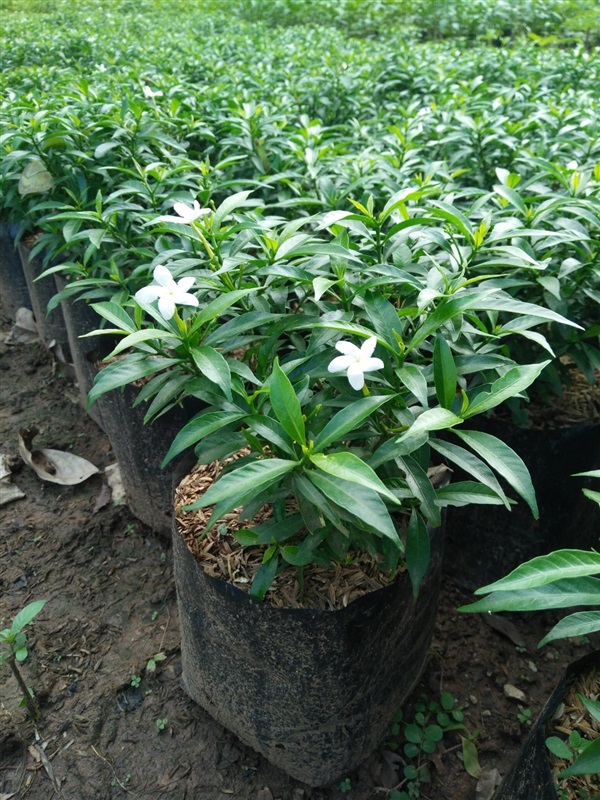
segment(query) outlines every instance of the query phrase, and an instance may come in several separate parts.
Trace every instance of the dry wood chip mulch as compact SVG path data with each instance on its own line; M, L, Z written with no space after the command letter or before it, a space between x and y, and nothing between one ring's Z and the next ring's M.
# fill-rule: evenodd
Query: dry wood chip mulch
M241 507L225 515L207 534L203 535L213 507L208 507L189 512L182 511L182 507L192 503L214 482L223 467L219 461L206 465L198 465L179 483L175 498L175 513L178 529L191 552L207 574L232 583L243 591L249 591L253 578L261 564L264 551L263 547L243 547L231 536L232 532L245 528L251 528L269 519L273 512L267 505L251 520L240 520ZM277 575L264 600L274 607L285 607L336 610L345 607L356 598L390 584L403 569L399 568L393 576L381 572L377 563L367 554L355 553L351 563L346 565L334 564L328 569L315 565L304 567L304 591L300 591L296 567L287 566Z
M552 723L553 730L549 730L549 734L558 736L566 741L573 730L577 731L585 739L589 741L600 737L600 723L592 717L579 698L578 693L591 700L600 700L600 670L593 668L588 672L576 678L568 688L557 716ZM600 796L600 778L599 774L575 776L567 779L559 780L555 776L569 766L570 762L551 755L553 774L558 787L565 792L569 800L577 800L584 797L596 798Z

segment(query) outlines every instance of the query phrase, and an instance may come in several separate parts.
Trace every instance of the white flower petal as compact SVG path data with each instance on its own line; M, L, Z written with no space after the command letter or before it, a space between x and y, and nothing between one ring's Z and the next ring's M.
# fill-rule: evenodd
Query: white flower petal
M355 363L350 365L348 369L347 376L349 382L352 388L356 390L361 390L364 385L364 377L362 368L359 364Z
M361 360L360 366L363 372L369 372L381 369L385 366L382 360L378 358L369 358Z
M135 293L135 298L138 302L147 304L152 302L158 298L160 294L160 290L159 287L153 286L147 286L149 287L144 287Z
M161 265L157 265L153 273L154 280L162 287L170 287L175 284L172 276L170 272L165 266Z
M173 301L170 296L163 295L159 297L158 304L158 310L165 320L168 320L172 318L176 310L175 305Z
M186 292L194 285L195 281L195 277L185 277L177 281L177 287L178 291Z
M370 358L374 351L377 344L377 337L371 337L364 341L360 349L361 353L361 360Z
M352 363L356 363L355 359L348 356L338 356L331 361L328 367L328 371L333 373L347 370Z
M174 303L182 305L194 306L198 306L199 302L197 298L193 295L188 293L182 292L177 291L172 293L172 299Z
M347 356L352 356L356 361L360 356L360 349L353 343L341 340L337 342L335 346L337 350Z

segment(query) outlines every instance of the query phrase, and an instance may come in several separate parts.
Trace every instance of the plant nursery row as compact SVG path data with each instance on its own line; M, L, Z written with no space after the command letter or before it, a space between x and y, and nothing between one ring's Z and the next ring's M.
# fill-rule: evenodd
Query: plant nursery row
M427 799L436 750L446 734L460 730L460 756L473 785L459 800L591 800L600 796L600 474L600 34L593 3L499 2L359 0L182 2L26 3L13 0L2 24L0 124L0 282L4 312L16 323L7 347L23 347L18 331L32 330L75 386L80 404L110 443L130 511L170 552L177 597L182 685L187 697L240 743L295 781L294 798L331 786L352 798ZM401 713L431 657L443 574L477 598L462 602L455 616L485 613L502 626L501 612L546 612L549 623L539 647L574 638L587 654L555 676L558 687L537 718L519 720L528 734L512 767L495 776L479 767L476 733L466 733L463 712L448 691L416 707L415 723L400 728ZM44 724L44 703L27 686L27 643L53 605L31 592L26 603L10 600L0 643L34 729ZM33 419L18 432L20 456L42 480L73 487L93 477L96 468L62 480L60 453L33 449ZM354 795L351 779L395 728L403 734L387 761L397 780ZM146 667L153 674L166 658L160 646ZM505 697L523 700L508 682ZM118 780L114 797L130 789Z

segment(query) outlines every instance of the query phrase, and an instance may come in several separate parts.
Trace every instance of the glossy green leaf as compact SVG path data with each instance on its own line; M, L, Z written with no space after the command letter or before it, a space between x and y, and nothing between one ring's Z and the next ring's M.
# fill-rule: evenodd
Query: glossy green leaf
M491 469L480 459L476 456L463 448L453 443L438 439L430 438L429 443L430 447L474 477L484 485L488 487L499 496L507 509L511 507L502 488Z
M446 409L450 409L455 399L457 387L457 370L451 350L446 340L441 334L437 334L435 338L433 357L433 369L435 390L438 401L441 406Z
M236 505L243 503L249 493L258 494L269 486L275 483L298 466L297 462L288 460L267 458L251 462L219 477L216 482L212 484L208 490L192 504L183 509L187 511L236 500Z
M470 403L464 415L467 418L484 412L496 407L510 398L518 395L530 386L550 362L549 360L538 364L517 366L512 368L492 384L489 391L478 394Z
M467 606L463 606L458 610L471 612L530 611L577 606L593 606L600 605L600 579L592 577L580 577L580 578L560 580L550 584L529 589L510 591L498 591Z
M423 374L423 370L415 365L409 364L405 364L400 369L396 370L396 375L407 389L413 394L421 405L426 409L428 405L428 388L427 381Z
M21 610L15 617L12 623L11 630L14 634L20 632L26 625L30 623L35 616L41 611L47 600L38 600L30 603Z
M364 397L350 404L335 414L315 439L313 452L320 452L335 441L340 439L348 433L358 428L363 421L384 404L394 397L389 395L387 396L374 396Z
M190 353L196 365L202 374L212 382L219 386L227 399L231 401L232 397L231 386L231 372L227 361L218 351L206 345L200 345L191 349Z
M463 423L463 418L444 408L438 407L425 411L417 417L409 429L395 441L401 442L411 437L420 435L426 432L447 429Z
M583 751L568 768L558 773L557 777L560 781L565 778L577 775L600 775L600 738L595 738Z
M88 395L88 410L97 399L103 394L114 389L120 388L135 381L160 372L178 363L178 359L145 356L140 353L110 364L99 371L95 378L94 383Z
M178 433L170 447L162 463L163 468L175 457L211 434L243 418L247 415L241 412L233 412L221 411L219 412L202 412L191 419Z
M475 594L484 594L494 591L522 590L551 583L557 580L567 578L575 578L581 576L600 574L600 553L575 549L562 549L549 554L536 557L520 565L505 577L476 591Z
M275 415L288 435L295 441L306 446L306 438L305 425L299 400L291 382L279 365L278 359L275 359L269 385L269 395L272 408Z
M390 492L371 467L355 455L347 452L329 454L313 453L310 458L313 464L323 471L331 475L336 476L353 483L357 483L376 492L395 504L399 502L394 495Z
M537 646L541 647L551 641L566 638L586 636L600 631L600 611L584 611L571 614L559 621L542 639Z
M454 433L504 478L527 503L531 509L535 519L540 518L533 486L529 472L523 461L514 451L498 438L484 432L453 429Z
M399 549L403 547L395 526L385 505L378 494L374 491L356 483L352 483L316 470L309 470L306 474L309 479L323 494L327 498L357 518L367 527L374 532L390 539Z

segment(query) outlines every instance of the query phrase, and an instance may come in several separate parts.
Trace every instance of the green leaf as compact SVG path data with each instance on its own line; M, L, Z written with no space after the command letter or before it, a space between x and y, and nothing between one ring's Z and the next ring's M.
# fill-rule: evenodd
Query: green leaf
M486 433L478 431L468 431L453 429L454 433L469 446L507 481L513 488L527 503L531 509L535 519L539 519L539 513L535 496L535 492L528 469L522 460L514 451L498 438Z
M279 557L274 557L261 564L254 577L249 593L253 597L257 599L262 600L277 574L279 566Z
M470 776L474 778L479 778L481 774L481 768L478 761L478 754L476 746L471 740L461 736L463 758L465 769Z
M395 396L389 395L387 396L371 396L362 398L352 403L335 414L315 439L313 452L318 452L323 450L329 445L355 429L376 410Z
M427 382L424 376L421 368L411 364L404 364L404 366L396 371L397 376L403 384L416 398L421 405L426 409L428 405L428 391Z
M287 434L283 427L278 421L263 415L254 415L247 420L248 428L257 435L265 439L292 457L296 457L292 440Z
M407 352L413 349L439 330L445 322L461 313L465 310L473 307L473 303L480 298L478 294L470 293L442 302L434 312L428 315L424 323L415 332L407 348Z
M275 483L298 466L298 462L274 458L254 461L219 477L207 491L191 505L185 507L184 511L188 511L220 503L228 503L235 501L231 508L241 503L251 493L258 494L269 486Z
M469 605L460 607L459 611L471 612L530 611L578 606L593 606L600 605L600 579L591 577L579 577L581 578L560 580L548 585L523 590L507 591L498 591Z
M577 775L596 775L600 774L600 738L595 738L585 749L566 770L558 773L557 778L561 779Z
M12 623L11 629L12 633L19 633L25 625L29 624L32 620L41 610L44 606L46 602L45 600L39 600L31 603L24 607L15 617Z
M247 414L240 412L207 412L203 411L196 415L180 430L170 447L162 463L163 468L176 456L209 435L232 423L244 418Z
M135 354L116 362L112 363L100 370L88 395L87 410L103 394L114 389L119 388L140 379L160 372L165 369L178 363L177 359L169 358L151 357L144 354Z
M197 331L208 322L216 320L228 309L242 298L257 289L252 288L250 289L236 290L221 294L205 306L199 313L194 316L194 321L189 331L189 335Z
M292 439L302 445L306 445L305 425L299 400L291 382L279 365L278 359L276 357L273 367L269 388L269 395L273 411L286 432Z
M122 339L106 358L111 358L128 348L133 347L139 343L158 339L169 340L174 344L178 341L176 336L173 332L152 328L150 329L138 330Z
M591 633L595 633L600 631L600 612L596 611L583 611L571 614L558 622L539 643L537 647L541 647L551 641L566 638L585 636Z
M28 654L28 650L24 647L19 647L15 652L15 659L20 662L25 660L26 659Z
M113 302L91 303L91 308L99 315L115 325L119 328L132 333L135 331L135 326L132 320L122 307Z
M478 589L475 594L486 594L493 591L521 590L543 585L562 579L596 574L600 573L600 553L573 549L563 549L544 555L536 557L520 565L505 577L493 583Z
M573 757L573 752L567 743L557 736L547 737L545 741L546 746L551 753L557 757L562 759L569 760Z
M216 350L206 345L201 345L190 350L190 353L198 369L212 382L219 386L228 400L232 401L231 386L231 373L227 360Z
M445 339L441 334L437 334L435 338L433 357L433 369L435 390L438 401L441 406L446 409L450 409L455 399L457 386L457 370L451 350Z
M408 485L413 494L421 503L421 509L424 515L432 525L437 526L441 525L441 518L440 509L437 504L437 495L425 471L413 457L409 456L397 457L397 462L401 468L405 473L405 478Z
M471 481L453 482L447 486L437 490L438 501L443 505L462 506L473 504L486 504L503 505L502 500L495 491L479 483Z
M487 411L499 405L509 398L514 397L526 389L533 383L550 361L548 360L539 364L516 366L495 381L490 388L489 392L483 392L477 395L469 405L464 415L465 418Z
M384 503L376 492L363 486L317 471L309 470L306 474L309 479L323 494L327 498L361 521L367 528L378 534L388 538L401 550L402 544L395 526Z
M416 510L412 509L409 523L407 531L405 555L408 570L412 585L414 598L417 597L421 584L429 566L430 560L430 539L428 530L426 525L422 518Z
M398 500L388 489L374 471L363 461L352 453L342 452L329 455L314 453L309 457L313 464L326 473L366 487L385 497L394 504L399 504Z
M438 407L425 411L416 418L414 422L406 432L395 441L401 442L409 438L426 432L450 428L463 423L463 419L445 408Z
M600 700L593 700L582 695L583 694L578 694L579 699L591 716L598 722L600 722Z
M252 191L241 191L226 198L220 205L214 213L212 220L212 229L216 234L220 229L220 227L225 218L232 213L235 209L248 204L245 202Z
M441 440L430 438L428 443L431 448L436 451L449 460L456 464L494 492L500 497L506 508L510 508L510 505L500 484L491 470L485 463L476 456L463 448L452 443Z

